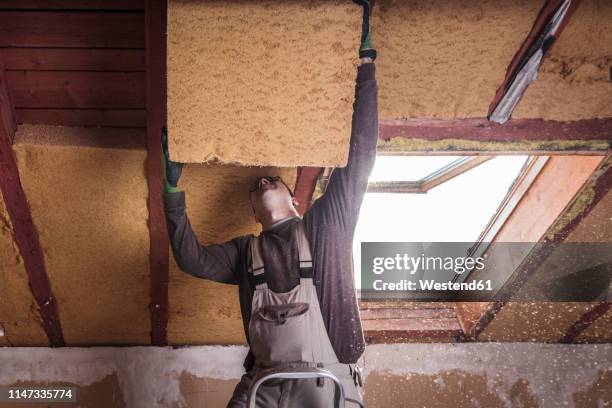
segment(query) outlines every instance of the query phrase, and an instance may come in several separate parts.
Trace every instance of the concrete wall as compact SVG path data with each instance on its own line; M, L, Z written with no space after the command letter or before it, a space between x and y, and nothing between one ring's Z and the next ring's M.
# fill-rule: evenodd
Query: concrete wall
M601 407L612 402L612 345L567 345L512 343L475 344L401 344L368 346L362 362L365 368L365 402L368 407L505 407ZM15 385L76 385L80 407L174 407L224 407L242 373L242 361L247 349L237 346L205 346L178 349L160 348L74 348L58 349L36 348L0 348L0 361L4 362L0 375L0 386Z

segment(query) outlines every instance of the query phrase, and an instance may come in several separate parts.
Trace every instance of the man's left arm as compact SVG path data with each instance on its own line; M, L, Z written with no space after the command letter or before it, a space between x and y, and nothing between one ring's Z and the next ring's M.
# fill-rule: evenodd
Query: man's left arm
M317 214L318 218L324 223L337 224L347 231L353 231L357 222L362 201L367 189L368 179L375 161L378 132L377 87L375 76L375 65L367 59L363 59L357 74L355 97L353 108L352 125L348 161L346 167L334 169L326 190L322 197L316 201L307 213Z

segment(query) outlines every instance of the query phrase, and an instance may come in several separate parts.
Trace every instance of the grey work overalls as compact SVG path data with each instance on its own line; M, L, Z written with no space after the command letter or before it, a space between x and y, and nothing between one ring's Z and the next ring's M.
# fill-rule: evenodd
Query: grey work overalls
M342 381L347 399L346 407L358 406L350 403L350 399L361 401L361 378L359 368L354 364L345 364L339 363L325 328L316 291L312 278L312 261L310 249L301 219L297 226L299 257L300 283L290 291L283 293L275 293L267 285L265 268L261 254L261 245L258 237L253 237L250 243L252 258L252 264L249 270L256 285L253 297L249 331L250 347L255 359L254 368L244 375L236 388L228 406L232 408L245 407L248 388L258 370L274 367L320 367L329 370ZM302 379L298 380L273 380L264 383L257 392L257 407L279 407L304 408L334 407L334 383L330 380Z

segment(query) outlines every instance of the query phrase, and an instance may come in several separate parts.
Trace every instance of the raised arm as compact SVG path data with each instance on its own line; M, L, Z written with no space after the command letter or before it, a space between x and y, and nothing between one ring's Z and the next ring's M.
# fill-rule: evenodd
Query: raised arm
M202 245L193 230L186 213L184 192L178 191L178 183L182 170L182 163L172 162L169 158L167 143L167 135L165 129L162 138L162 143L164 155L164 204L169 237L174 256L178 266L183 271L196 277L224 283L238 284L235 273L237 267L238 247L233 240L222 244Z
M353 107L352 126L348 162L346 167L334 169L325 193L313 205L309 211L305 214L305 218L314 217L321 222L331 224L337 224L347 231L353 231L357 221L363 197L367 189L368 179L375 160L378 134L377 85L375 77L375 66L373 62L368 62L368 58L364 58L358 69L356 84L355 101Z
M224 283L238 284L235 274L238 256L238 247L235 242L231 241L221 244L202 245L199 241L190 224L185 208L185 198L184 191L164 194L164 201L169 237L175 259L180 269L185 272L196 277Z

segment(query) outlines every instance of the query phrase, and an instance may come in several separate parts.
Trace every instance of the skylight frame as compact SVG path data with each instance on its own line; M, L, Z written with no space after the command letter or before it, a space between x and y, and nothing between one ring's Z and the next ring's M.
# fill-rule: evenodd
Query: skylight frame
M466 156L458 159L444 166L424 177L418 180L410 181L381 181L369 182L367 193L404 194L424 194L433 188L446 182L494 158L496 156Z

